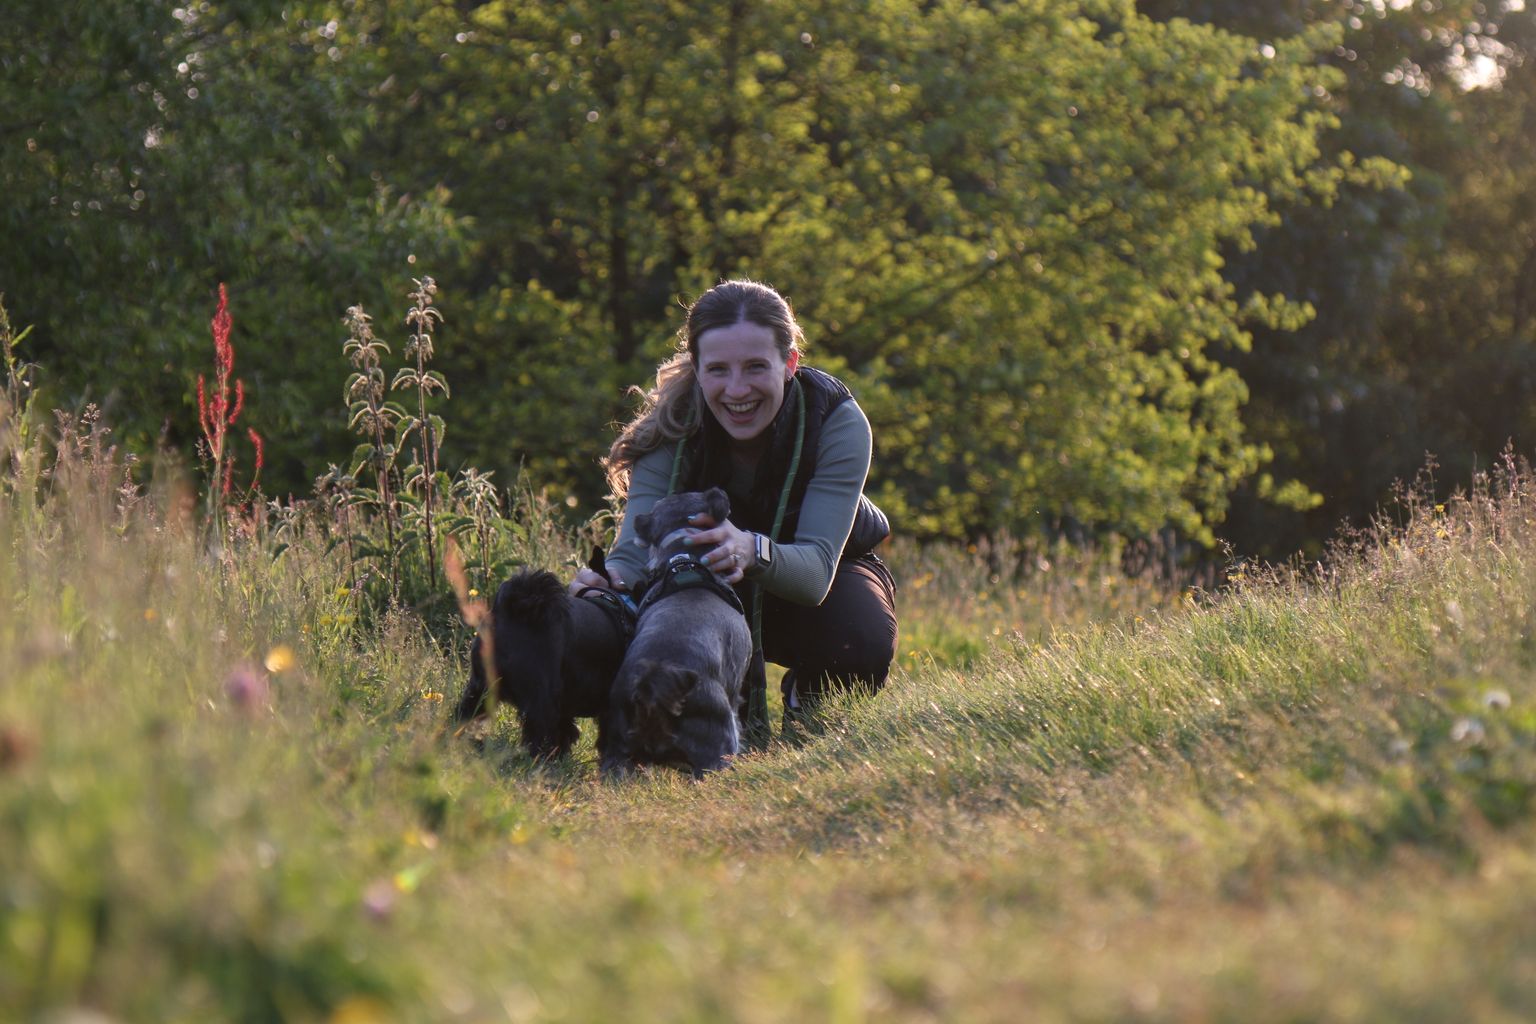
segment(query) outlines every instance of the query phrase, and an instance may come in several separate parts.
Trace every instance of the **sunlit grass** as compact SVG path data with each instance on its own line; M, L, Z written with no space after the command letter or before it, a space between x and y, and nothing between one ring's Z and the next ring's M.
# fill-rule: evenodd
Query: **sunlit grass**
M898 536L883 553L900 583L898 598L902 644L899 663L910 670L927 665L964 665L975 661L1005 638L1043 644L1060 632L1068 632L1096 623L1129 622L1158 610L1177 606L1183 591L1179 582L1153 570L1131 574L1122 570L1116 547L1080 551L1065 544L1027 545L1006 537L967 545L922 545Z
M75 1006L123 1020L1072 1020L1521 1019L1536 1011L1536 857L1530 805L1536 790L1536 535L1532 479L1512 470L1446 507L1409 503L1401 528L1378 530L1310 576L1248 569L1228 591L1196 602L1083 555L980 551L897 547L889 558L902 583L903 659L878 699L834 701L815 727L699 784L660 772L618 786L599 783L587 744L569 764L533 766L504 716L478 744L449 733L445 713L462 681L463 637L404 611L375 614L316 521L293 525L280 550L266 525L207 549L172 482L132 495L106 445L75 440L47 479L14 470L0 478L0 660L0 1004L23 1021ZM542 565L575 558L577 543L531 521Z

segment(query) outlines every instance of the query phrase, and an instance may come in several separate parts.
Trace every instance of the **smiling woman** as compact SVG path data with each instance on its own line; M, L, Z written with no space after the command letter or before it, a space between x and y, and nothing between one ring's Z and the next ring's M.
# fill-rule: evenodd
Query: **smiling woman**
M625 516L613 552L607 556L608 579L583 569L572 585L627 589L645 570L631 522L669 493L719 486L728 493L732 512L725 522L700 522L694 544L709 549L705 561L746 596L761 591L761 640L764 659L787 667L782 684L787 712L815 703L829 688L850 687L873 693L884 684L898 641L893 580L874 550L891 532L885 516L863 493L873 448L869 423L848 388L834 377L801 364L802 332L786 300L770 287L751 281L726 281L696 300L679 335L679 352L658 369L656 386L613 444L607 463L610 485L625 498Z
M772 329L743 319L731 325L711 328L698 337L697 373L706 407L743 452L759 451L769 438L767 431L782 404L785 388L798 365L799 349L791 348L786 358L780 356Z

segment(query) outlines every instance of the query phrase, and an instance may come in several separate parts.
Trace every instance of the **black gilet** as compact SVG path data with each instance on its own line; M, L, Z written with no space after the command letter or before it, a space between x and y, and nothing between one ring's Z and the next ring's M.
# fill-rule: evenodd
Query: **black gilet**
M814 473L822 428L831 412L854 396L840 380L819 370L802 366L794 374L799 386L787 389L785 401L771 426L768 454L759 464L751 490L744 502L734 493L731 520L739 527L765 534L770 532L796 444L796 401L805 402L806 416L801 460L789 494L784 520L777 541L793 543L805 492ZM701 415L702 426L684 441L683 461L676 490L702 490L715 485L725 488L733 475L729 450L730 437L711 414ZM849 538L841 555L845 561L870 553L891 532L887 516L861 492Z

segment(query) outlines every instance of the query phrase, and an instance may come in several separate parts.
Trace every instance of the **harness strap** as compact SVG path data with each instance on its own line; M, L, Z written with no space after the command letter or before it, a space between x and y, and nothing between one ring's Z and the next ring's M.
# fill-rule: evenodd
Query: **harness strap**
M626 649L634 635L638 618L638 612L629 605L622 596L612 591L599 587L588 586L581 589L575 594L575 598L589 601L599 606L609 617L619 634Z
M731 606L738 614L746 614L740 599L733 589L721 581L709 568L686 553L679 553L658 569L645 577L636 592L641 595L637 611L637 618L644 615L647 609L658 600L684 590L695 589L707 589Z

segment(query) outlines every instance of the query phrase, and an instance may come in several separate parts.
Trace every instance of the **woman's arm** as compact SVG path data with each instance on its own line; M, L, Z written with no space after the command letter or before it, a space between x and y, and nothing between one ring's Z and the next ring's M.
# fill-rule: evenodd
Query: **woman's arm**
M633 586L645 572L647 551L643 543L638 541L633 525L635 517L649 511L667 493L676 447L675 443L664 445L641 456L631 467L631 477L621 525L613 549L605 558L610 578L627 586Z
M848 399L831 412L823 425L812 475L803 500L794 542L773 545L772 561L766 569L748 575L770 593L794 603L817 606L824 598L831 586L842 551L850 533L871 462L872 435L868 420L855 401Z

